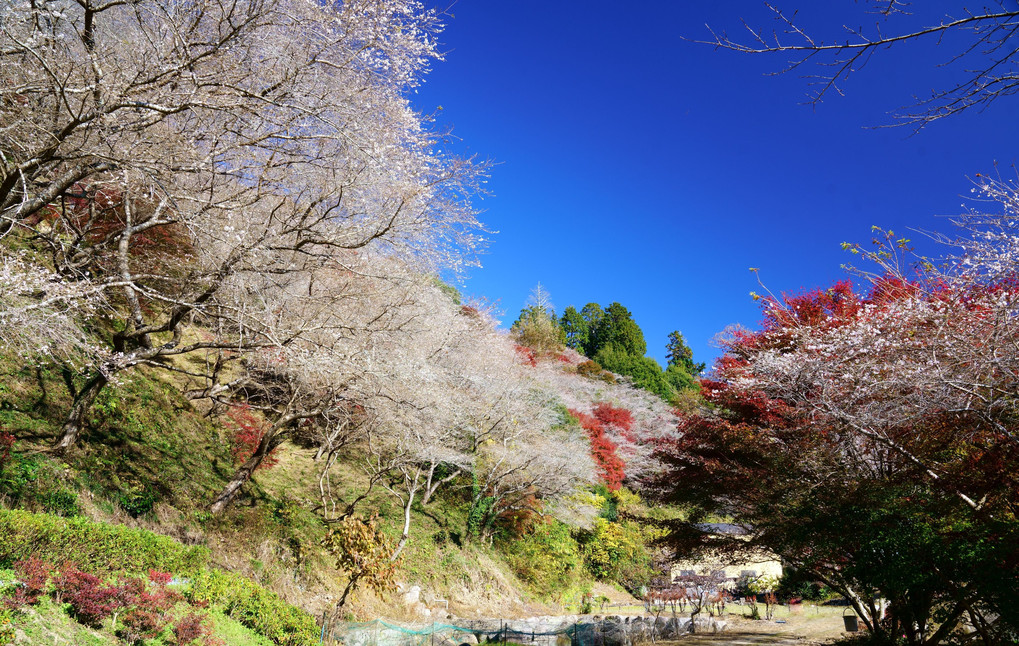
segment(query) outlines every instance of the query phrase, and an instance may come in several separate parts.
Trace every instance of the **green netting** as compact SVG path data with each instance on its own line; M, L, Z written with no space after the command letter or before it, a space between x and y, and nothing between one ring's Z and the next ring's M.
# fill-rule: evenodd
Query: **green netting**
M451 632L456 633L468 633L476 635L483 635L500 638L504 635L524 635L538 637L547 637L563 635L572 635L576 630L576 626L571 626L558 630L549 632L537 631L524 631L516 630L507 626L494 630L460 626L436 622L419 628L402 626L379 619L367 622L347 622L341 627L335 628L334 632L340 632L347 633L359 630L367 630L383 628L407 635L431 636L437 633Z
M521 630L510 625L508 621L498 627L477 625L467 626L436 622L419 626L404 626L379 619L367 622L347 622L323 631L323 642L328 635L333 641L350 646L419 646L460 643L467 634L473 635L479 643L522 644L538 643L547 645L567 642L572 646L600 646L605 643L604 635L611 631L619 631L619 625L579 622L551 630Z

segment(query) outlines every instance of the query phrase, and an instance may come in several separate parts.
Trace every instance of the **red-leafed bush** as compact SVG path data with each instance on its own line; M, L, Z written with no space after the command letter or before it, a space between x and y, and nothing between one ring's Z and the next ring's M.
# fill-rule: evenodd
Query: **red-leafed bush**
M153 638L161 632L169 623L165 613L149 609L135 607L126 611L120 618L120 627L117 632L121 638L131 644L140 643L144 640Z
M107 585L98 577L80 570L72 564L66 564L54 580L55 591L63 601L69 603L73 614L81 623L91 626L99 626L103 620L109 616L122 605L119 588Z
M205 615L200 613L190 612L176 621L173 626L174 636L172 643L178 646L185 646L196 643L204 644L209 646L222 642L211 637L212 628L209 624Z
M632 428L634 420L631 412L624 408L615 407L606 402L601 402L596 405L593 410L593 414L603 425L614 427L623 433L623 435L632 441L633 439L629 434Z
M605 425L595 416L570 409L570 414L576 418L587 433L591 444L591 452L599 471L599 475L610 491L616 491L622 486L622 482L625 477L624 462L618 457L615 444L605 436Z
M28 605L33 605L37 603L40 596L44 594L47 583L53 570L52 565L35 557L30 557L26 560L15 562L14 569L21 584L14 589L13 594L4 600L6 606L13 608L18 608Z
M265 430L264 423L255 416L247 404L238 404L230 407L227 412L230 423L234 428L232 453L236 462L244 462L254 454L262 440ZM273 449L263 459L256 469L268 469L278 464L278 458L274 454L277 449Z
M148 577L151 582L160 585L167 585L173 578L171 573L158 571L153 569L148 569Z
M155 585L151 586L142 578L123 579L118 589L121 606L128 609L123 613L118 632L122 639L130 643L137 643L158 635L170 622L169 611L183 598L180 594L164 585L171 579L171 574L153 570L149 570L149 579Z
M118 587L118 598L122 607L127 607L135 605L139 596L146 592L146 584L144 580L140 578L122 578Z
M521 362L532 367L537 367L537 357L535 353L531 348L521 345L515 345L514 349L520 358Z
M10 454L16 438L11 434L7 432L0 432L0 471L3 470L10 458Z

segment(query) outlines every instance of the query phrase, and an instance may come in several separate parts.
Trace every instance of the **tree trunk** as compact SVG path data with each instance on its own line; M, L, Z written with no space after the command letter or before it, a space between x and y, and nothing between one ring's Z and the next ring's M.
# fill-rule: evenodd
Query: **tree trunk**
M338 619L341 611L345 604L349 594L354 590L362 573L358 572L358 573L352 574L339 599L334 607L333 613L330 618L330 623Z
M434 480L434 474L435 470L438 465L433 462L430 467L426 484L422 496L421 505L427 505L430 501L432 496L435 494L439 487L451 481L461 474L461 470L457 467L452 473L438 480Z
M390 558L390 562L395 562L404 548L409 538L409 530L411 522L411 518L412 506L418 489L421 471L419 466L415 472L413 479L408 478L405 480L408 484L406 504L404 506L404 522L402 534L397 546Z
M280 433L276 430L270 430L265 432L256 450L235 473L231 480L224 488L209 507L210 512L214 514L220 514L235 497L243 485L247 483L254 471L261 463L267 454L280 443Z
M82 389L76 392L72 392L73 400L72 406L65 419L60 436L51 450L54 454L61 455L76 443L84 424L85 416L92 406L99 394L108 382L107 376L101 373L97 373L85 383ZM69 387L74 386L70 382Z
M412 493L409 497L404 509L404 522L403 531L399 541L394 551L389 560L392 562L396 561L404 548L409 538L409 529L411 521L411 506L414 499L414 494Z

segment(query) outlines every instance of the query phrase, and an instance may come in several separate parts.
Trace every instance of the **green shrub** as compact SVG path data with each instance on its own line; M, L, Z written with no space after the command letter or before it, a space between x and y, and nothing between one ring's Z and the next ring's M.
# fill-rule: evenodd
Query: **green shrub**
M36 490L42 464L39 458L35 455L11 454L0 471L0 492L5 493L13 503L18 504L32 497Z
M58 488L46 492L40 496L40 501L47 512L64 517L74 517L81 514L81 509L78 500L77 494L66 489Z
M648 583L653 573L651 555L647 545L649 538L639 525L631 521L611 522L601 517L596 519L594 528L583 537L583 555L586 566L593 576L599 579L616 581L628 589L634 590Z
M560 522L555 521L536 525L532 533L515 540L503 542L501 546L516 574L541 596L547 598L558 597L575 583L582 569L582 559L579 546L572 536L568 527Z
M9 567L15 562L31 556L57 563L71 560L85 571L98 574L114 572L141 572L151 569L187 574L197 571L208 560L209 550L199 546L185 546L170 538L144 530L93 522L82 517L66 519L47 514L38 514L17 510L0 510L0 567Z
M251 581L233 573L204 569L193 577L185 595L191 603L212 605L222 608L224 612L245 626L283 646L311 646L318 643L319 631L313 617L301 610L284 602L276 595Z
M120 493L118 497L118 501L120 505L127 513L136 518L151 511L156 501L156 495L148 489L140 486L136 486Z
M4 646L14 643L15 634L14 629L13 622L15 615L15 611L0 603L0 646Z

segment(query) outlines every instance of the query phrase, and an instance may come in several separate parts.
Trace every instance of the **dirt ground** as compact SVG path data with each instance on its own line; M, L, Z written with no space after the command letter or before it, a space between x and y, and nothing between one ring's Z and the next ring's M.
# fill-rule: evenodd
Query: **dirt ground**
M751 620L746 618L747 609L734 606L728 607L723 619L729 622L726 630L716 635L708 634L689 635L680 640L658 643L667 646L719 646L726 645L749 646L804 646L808 644L818 644L846 635L842 618L842 609L829 607L802 606L777 607L773 620Z

